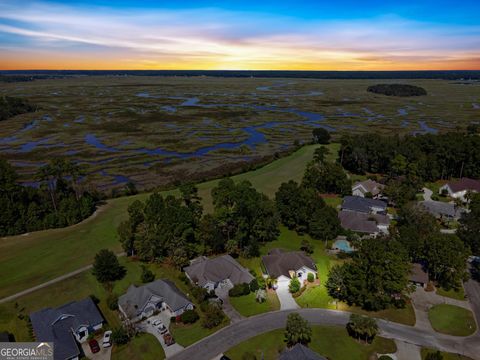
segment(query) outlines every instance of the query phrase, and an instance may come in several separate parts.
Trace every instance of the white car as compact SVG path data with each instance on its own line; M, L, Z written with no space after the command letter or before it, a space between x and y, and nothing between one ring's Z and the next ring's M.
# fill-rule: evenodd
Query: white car
M111 339L112 331L108 330L109 331L105 331L102 342L102 345L104 348L112 346L111 345Z
M158 330L160 334L165 334L168 330L164 324L159 320L157 319L151 324Z

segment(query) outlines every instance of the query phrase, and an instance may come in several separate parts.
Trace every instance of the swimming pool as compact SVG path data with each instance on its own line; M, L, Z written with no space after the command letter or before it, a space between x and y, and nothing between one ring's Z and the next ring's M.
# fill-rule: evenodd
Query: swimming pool
M339 250L345 252L352 252L353 250L353 248L351 246L349 241L345 240L336 240L333 245L333 249L335 250Z

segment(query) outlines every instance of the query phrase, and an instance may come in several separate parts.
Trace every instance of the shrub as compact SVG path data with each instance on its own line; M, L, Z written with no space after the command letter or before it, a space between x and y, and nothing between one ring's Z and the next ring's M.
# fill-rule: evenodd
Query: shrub
M266 280L263 276L259 278L258 278L257 282L258 282L259 289L266 289Z
M111 338L113 343L117 345L122 345L128 343L130 339L128 334L126 330L122 327L117 327L112 330L112 333Z
M258 290L259 289L259 285L257 279L253 279L250 283L249 287L250 291L254 292Z
M266 292L266 291L262 289L258 289L255 293L255 297L257 302L261 303L265 302L267 297Z
M144 265L142 265L142 269L141 278L142 283L147 283L151 282L155 280L155 274Z
M181 273L178 277L180 281L181 281L186 284L190 284L188 283L190 282L188 278L185 274L186 273Z
M386 355L383 355L379 357L378 360L393 360L390 356Z
M308 240L304 239L301 243L300 250L301 250L308 254L312 254L314 252L314 248L313 246Z
M301 285L299 279L296 277L294 277L290 282L289 286L289 290L291 293L295 293L299 291L300 291Z
M112 293L110 293L107 298L106 301L107 305L111 311L112 309L113 311L118 309L118 297L116 294Z
M233 285L235 286L229 290L229 296L232 297L239 297L244 295L248 295L250 292L250 285L246 283L242 283L242 284Z
M199 317L198 313L194 310L186 310L181 316L181 321L185 324L191 324L196 322L199 318Z
M171 316L170 319L171 324L172 323L176 323L177 319L177 317L175 316Z
M311 283L313 283L315 279L315 277L313 273L308 273L307 277L307 281Z
M208 298L208 290L202 287L193 286L191 289L191 293L194 298L200 303L204 301Z
M222 323L225 317L225 315L221 309L217 306L213 304L210 304L206 306L205 311L205 316L202 322L202 327L209 329L210 329Z
M430 352L426 355L425 360L443 360L444 358L440 351L435 351L437 352Z

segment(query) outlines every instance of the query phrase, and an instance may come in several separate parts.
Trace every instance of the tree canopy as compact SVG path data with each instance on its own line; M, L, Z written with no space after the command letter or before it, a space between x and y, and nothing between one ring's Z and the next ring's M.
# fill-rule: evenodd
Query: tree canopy
M418 96L422 96L427 95L427 91L424 88L412 85L406 84L379 84L373 85L368 87L366 91L378 94L382 94L388 96L397 96L401 97Z
M101 249L95 256L92 272L96 279L101 283L106 283L111 282L122 279L126 273L126 269L120 264L116 255L110 250L106 249Z
M87 191L84 182L79 182L82 172L81 168L71 162L61 159L54 159L48 164L40 168L38 172L38 178L40 182L39 189L18 184L18 176L15 170L6 160L0 159L0 205L2 212L0 219L0 236L13 235L33 231L72 225L79 222L89 216L94 212L98 196Z
M457 232L458 235L465 245L469 247L473 255L480 256L480 194L471 194L470 198L469 207L470 212L464 212L460 220L460 226Z
M366 238L361 241L358 251L354 253L352 261L347 262L342 265L336 265L331 269L326 286L329 294L333 297L342 301L359 306L367 310L381 310L393 305L399 304L396 299L404 293L407 285L410 267L406 253L401 244L394 240L383 238Z
M287 320L285 332L285 341L289 347L293 346L298 343L306 345L311 341L312 331L310 326L307 321L302 316L297 313L292 313L288 315Z
M21 98L6 96L0 96L0 121L5 120L17 115L36 111L37 107L31 104L26 100Z

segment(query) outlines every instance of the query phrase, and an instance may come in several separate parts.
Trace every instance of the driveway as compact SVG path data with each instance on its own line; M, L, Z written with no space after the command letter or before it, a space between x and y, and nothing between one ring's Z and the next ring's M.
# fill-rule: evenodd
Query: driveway
M98 338L96 338L100 346L100 351L97 353L93 354L90 349L88 342L82 343L82 349L85 355L85 357L91 360L110 360L111 356L112 346L106 348L102 347L102 337Z
M149 333L153 335L157 338L163 349L167 358L171 357L184 349L182 346L176 343L169 346L166 345L164 341L163 336L152 324L157 319L161 321L168 329L170 325L170 321L171 313L167 311L163 311L159 314L151 317L139 323L138 328L140 331Z
M429 189L425 187L421 190L423 190L423 195L424 201L432 201L431 195L432 197L433 193L430 189Z
M296 309L300 308L299 306L294 299L289 291L288 286L289 286L289 282L285 281L284 282L280 282L276 285L278 286L276 290L277 295L280 302L280 310L285 310Z
M420 347L416 345L400 341L395 341L397 347L397 351L393 356L398 360L421 360L421 347Z
M222 288L218 287L215 291L215 294L223 301L222 308L224 312L229 318L232 323L237 322L243 319L244 317L232 306L230 302L228 293L229 289L227 288Z
M284 328L288 314L296 311L313 325L328 325L345 326L350 316L350 312L322 309L299 309L295 311L290 310L270 312L247 318L226 327L186 348L172 357L172 360L211 360L220 353L225 352L232 347L253 337L272 330ZM458 353L477 359L480 352L480 338L477 334L467 337L458 337L441 334L383 320L378 320L378 324L381 331L381 336L392 339L401 341L423 347L435 348L442 351Z

